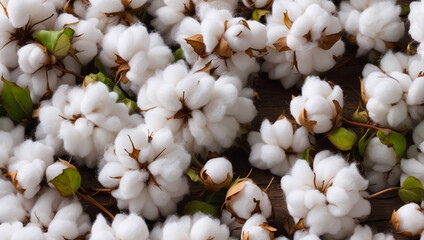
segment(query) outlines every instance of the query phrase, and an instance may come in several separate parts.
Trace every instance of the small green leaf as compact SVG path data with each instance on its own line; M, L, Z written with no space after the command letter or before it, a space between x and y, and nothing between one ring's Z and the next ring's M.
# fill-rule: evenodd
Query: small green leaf
M79 188L81 183L81 177L79 173L76 169L70 167L63 170L63 172L50 181L56 188L60 194L61 196L66 197L75 195Z
M305 149L304 153L303 151L302 159L307 161L309 163L310 152L310 148L306 148L308 149Z
M118 94L118 100L116 101L122 101L127 98L124 93L119 87L115 85L112 89L112 91Z
M95 57L94 64L95 68L100 72L103 73L104 76L108 76L108 75L103 65L99 59L97 58L99 57Z
M422 199L423 192L424 190L422 185L420 181L416 178L412 176L408 176L410 177L406 178L402 185L400 191L399 189L398 194L400 198L403 202L410 202L421 203Z
M96 74L90 74L86 76L83 82L83 85L86 86L91 83L96 82L96 81L101 82L106 85L109 89L109 91L112 91L115 86L113 80L104 75L104 74L100 72Z
M240 177L238 177L231 183L229 188L230 188L234 185L238 183L240 181Z
M138 107L136 102L128 98L125 98L125 99L121 101L126 105L130 112L130 114L134 113L138 111Z
M3 105L1 96L0 98L0 117L2 117L7 116L7 112Z
M184 215L192 215L198 212L202 212L202 213L216 217L220 216L219 215L219 209L215 206L206 202L201 201L197 200L194 200L187 203L184 208Z
M2 77L3 84L2 95L1 93L2 104L5 110L10 118L15 121L20 121L24 119L28 119L32 117L33 108L33 104L31 99L29 90L26 88L22 88L13 83L6 80Z
M68 52L71 47L71 42L74 32L71 28L66 28L57 31L39 30L35 35L35 39L44 46L46 47L49 54L52 54L59 58L67 56Z
M401 11L400 16L407 16L409 14L410 10L410 4L409 2L407 3L401 4Z
M395 151L399 160L402 158L406 150L407 146L407 144L405 136L399 133L394 131L390 131L388 134L384 132L380 129L377 133L377 135L382 143L389 147L392 147Z
M183 52L182 48L181 47L179 48L173 52L174 60L174 62L177 62L179 60L184 59Z
M334 130L328 134L328 138L333 145L340 150L345 151L351 150L354 144L356 143L357 139L356 133L353 130L344 128L345 127L339 127Z
M252 19L257 21L260 22L260 19L264 16L270 13L270 11L262 9L255 9L252 14Z
M367 123L369 118L368 115L368 111L360 104L357 108L355 112L353 113L352 118L353 121L363 123Z
M363 157L365 153L365 150L368 144L375 135L377 133L374 130L370 129L369 128L361 138L358 143L358 148L360 156L362 156Z
M188 169L187 173L186 173L193 182L198 182L202 183L204 181L200 178L199 173L199 172L192 168Z

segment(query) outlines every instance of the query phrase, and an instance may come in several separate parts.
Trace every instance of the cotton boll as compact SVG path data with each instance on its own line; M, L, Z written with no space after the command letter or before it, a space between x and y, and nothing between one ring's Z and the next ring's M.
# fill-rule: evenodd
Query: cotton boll
M19 67L26 73L32 73L38 70L48 61L48 57L44 51L38 45L34 44L28 44L18 50L19 63Z
M200 174L201 177L204 181L206 188L215 189L219 189L222 185L227 186L231 183L233 176L233 169L232 165L230 161L223 157L213 158L207 161L205 165L204 165Z
M244 239L247 235L248 239L250 239L254 240L255 239L273 239L274 231L276 231L276 229L268 225L265 217L259 214L255 214L249 218L243 226L242 232L242 236Z
M416 234L424 229L424 215L422 212L420 207L415 203L408 203L400 208L395 212L397 216L399 223L400 224L396 227L397 231L404 232L408 232L412 234L412 235L416 235ZM419 221L411 221L411 219L415 219Z
M148 239L149 231L146 224L143 219L135 214L126 215L122 214L117 214L112 224L112 228L115 232L116 238L121 239L131 240L142 239Z

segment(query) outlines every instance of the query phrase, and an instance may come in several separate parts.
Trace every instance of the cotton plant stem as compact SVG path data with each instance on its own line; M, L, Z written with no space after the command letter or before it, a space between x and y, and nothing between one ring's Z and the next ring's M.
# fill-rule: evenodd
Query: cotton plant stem
M374 125L367 124L353 121L347 119L343 117L342 120L345 123L350 125L362 127L377 130L377 131L379 130L383 131L385 133L389 132L392 130L385 128L381 128Z
M53 67L65 73L67 73L79 78L83 80L85 79L85 76L82 75L66 69L56 65L55 63L53 66Z
M111 213L98 202L95 199L88 195L86 195L77 191L76 194L79 197L91 203L97 207L109 216L112 220L114 219L114 215Z
M379 192L373 194L365 198L367 200L368 200L375 197L387 192L393 191L401 189L401 187L394 187L386 189L385 189Z

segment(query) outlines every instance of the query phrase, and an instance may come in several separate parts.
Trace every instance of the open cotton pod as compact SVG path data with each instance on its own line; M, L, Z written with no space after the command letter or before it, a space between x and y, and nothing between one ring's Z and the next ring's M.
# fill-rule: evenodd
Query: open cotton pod
M421 235L424 229L424 214L421 208L418 204L414 203L408 203L403 206L396 211L394 210L391 217L391 222L396 231L401 234L406 236L413 237L411 236Z
M243 223L254 214L258 213L262 214L265 218L269 218L272 214L272 206L269 198L266 192L259 188L253 180L248 178L243 178L233 185L231 187L228 191L225 198L225 205L227 210L236 218L238 222Z
M103 215L98 214L95 221L92 226L90 236L86 239L93 240L147 240L149 236L149 231L144 219L136 214L133 213L128 215L126 214L117 214L113 220L113 222L109 225Z
M278 230L268 224L266 219L263 215L259 214L254 214L247 220L243 226L241 239L244 240L273 240L274 238L274 233Z
M219 157L217 158L213 158L208 160L200 172L200 178L202 179L206 189L212 191L218 191L223 188L227 187L231 184L233 176L233 169L232 165L230 161L224 157Z

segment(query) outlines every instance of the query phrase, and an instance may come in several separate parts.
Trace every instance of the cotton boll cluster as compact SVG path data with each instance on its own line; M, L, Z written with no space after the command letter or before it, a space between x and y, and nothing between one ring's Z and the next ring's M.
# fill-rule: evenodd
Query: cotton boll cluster
M290 111L297 123L305 127L311 134L318 133L325 133L330 131L337 123L339 115L343 106L343 93L341 88L337 85L330 85L327 81L322 81L319 77L313 76L307 77L303 86L302 87L302 95L293 98L290 103Z
M12 155L14 147L21 143L24 139L24 127L21 125L14 126L13 121L6 117L0 117L0 168L7 168L7 166L9 159Z
M117 214L112 222L111 226L107 223L106 219L99 213L91 229L91 233L88 239L93 240L106 240L104 239L112 240L116 239L123 240L147 240L149 236L149 231L145 222L141 217L134 214L128 214L130 215L122 214Z
M304 226L308 229L310 233L318 235L328 235L334 238L344 238L353 233L356 221L365 217L370 213L371 207L369 201L364 199L367 194L368 181L361 176L355 164L349 164L339 155L334 155L328 151L321 151L315 156L312 170L307 161L300 160L296 162L289 175L285 175L281 180L281 186L285 194L288 210L290 214L296 222L303 221Z
M363 55L373 49L381 53L385 53L389 49L393 48L395 43L401 39L405 31L405 27L403 22L400 17L401 7L396 5L395 1L367 0L352 0L342 2L340 6L339 17L342 24L347 33L350 35L349 40L355 43L359 46L357 56Z
M363 162L362 161L365 171L365 176L369 181L369 190L372 192L376 192L382 190L386 188L395 186L399 183L399 179L401 172L401 170L398 164L398 159L395 151L393 148L383 144L378 137L375 137L370 140L365 150L365 154Z
M178 217L174 215L167 218L167 220L161 225L156 225L152 231L150 237L151 240L165 240L169 239L182 240L213 239L234 240L236 239L231 237L227 226L220 223L220 221L202 213L197 213L192 216L188 216Z
M50 2L39 0L11 0L7 1L4 1L5 10L0 11L0 44L1 48L0 53L0 63L1 63L10 68L16 68L20 63L18 65L18 59L17 50L29 43L33 40L33 36L38 30L47 29L53 29L53 28L57 15L54 5Z
M42 101L39 113L39 117L40 123L37 128L36 135L39 140L54 148L56 153L65 151L70 154L76 157L78 164L94 167L103 154L105 147L113 142L118 132L125 127L135 126L142 121L139 115L129 115L128 108L122 103L115 103L118 97L116 93L112 92L102 83L98 82L90 84L84 89L78 86L74 87L67 85L63 85L58 88L51 100Z
M99 58L106 67L117 70L116 74L120 75L121 86L125 89L129 89L136 94L148 78L153 75L156 70L163 69L173 61L173 56L171 50L166 46L158 33L148 33L147 28L140 24L135 24L129 27L120 25L110 28L103 38L102 46L102 50L99 55Z
M344 42L340 39L341 35L342 27L337 17L333 15L335 12L335 6L331 1L323 0L318 1L280 0L275 0L272 6L272 15L267 17L267 32L268 40L267 42L268 54L264 56L265 62L262 67L263 71L268 72L271 79L280 79L284 87L287 88L294 86L300 77L299 73L308 75L326 71L333 67L336 63L335 57L340 57L344 51Z
M381 233L373 234L373 233L371 229L368 225L360 226L362 225L357 225L354 231L354 233L350 238L349 240L395 240L395 239L392 234L387 234Z
M404 205L396 211L394 211L391 218L391 222L397 232L410 236L420 235L424 229L424 214L421 208L418 204L414 203L409 203Z
M251 150L249 158L249 162L255 167L262 169L269 169L274 174L280 176L284 175L287 171L302 154L311 144L309 138L309 134L305 127L296 128L296 124L291 123L285 116L283 116L272 124L267 119L262 122L260 132L253 131L249 133L248 141L251 146Z
M424 116L424 107L420 105L424 104L424 97L421 93L424 88L424 77L419 73L423 71L423 61L419 55L411 56L401 53L394 53L390 51L381 59L379 67L368 63L364 68L362 73L364 77L363 82L366 99L366 106L370 118L381 126L404 130L409 129L413 126L415 122L422 120Z
M424 155L423 151L424 147L424 121L421 121L415 128L412 135L413 140L414 144L409 147L407 153L407 158L402 159L400 163L400 167L402 171L400 178L401 185L407 177L412 176L418 179L422 183L424 183Z
M83 210L81 203L79 202L77 198L62 198L57 191L49 188L45 188L38 198L31 211L30 218L31 223L35 224L41 228L48 229L44 235L44 240L56 240L75 239L87 233L91 229L91 225L89 217Z
M203 167L199 175L203 181L206 189L213 191L218 191L224 187L226 187L230 185L232 181L233 175L233 169L232 165L230 161L224 157L218 157L216 158L209 159Z
M215 9L226 9L230 11L233 11L237 5L238 0L211 0L207 1L197 0L181 0L177 1L173 0L154 0L149 6L147 10L154 17L151 23L155 28L158 31L165 36L166 41L170 44L174 42L177 30L184 18L189 16L194 18L203 16L208 10Z
M11 223L15 221L19 221L23 222L27 216L29 211L32 207L33 201L25 198L15 188L11 181L7 179L0 178L0 224L5 222ZM0 229L3 227L0 225ZM0 236L4 236L1 233Z
M410 23L409 33L414 40L420 43L424 42L424 31L423 27L421 23L423 21L424 13L424 3L421 1L414 1L409 5L410 11L408 15L408 19ZM420 44L417 50L420 55L424 55L424 45Z
M210 10L205 15L204 19L200 22L193 18L188 17L183 20L176 35L177 42L179 43L184 51L185 59L197 70L210 66L216 76L224 74L230 74L238 76L245 81L250 73L259 71L259 65L254 58L262 56L266 52L265 45L267 41L266 34L266 27L262 24L253 20L246 20L240 17L233 17L231 12L227 10ZM197 63L200 57L201 63Z
M131 213L139 213L144 217L151 220L157 219L160 215L165 216L176 212L176 203L182 199L189 189L187 180L184 174L190 164L190 156L181 145L174 143L172 132L168 129L164 128L156 131L150 129L148 125L143 124L133 129L125 129L120 132L115 140L115 144L106 150L98 178L100 183L105 187L114 189L111 195L116 198L120 209L129 209Z
M85 20L80 19L68 13L64 13L59 15L55 24L55 30L60 30L68 27L74 30L74 36L71 43L72 47L76 51L75 55L79 62L83 65L88 64L97 55L98 51L98 46L101 42L103 35L101 31L97 28L98 20L94 18L92 18ZM67 56L68 59L73 57Z
M259 188L253 180L245 178L240 180L229 189L226 195L225 204L227 210L236 218L238 222L243 223L248 219L255 213L259 213L266 218L270 217L272 213L272 206L269 198L266 192Z
M215 80L212 76L204 72L190 72L182 60L174 64L169 66L163 71L157 72L155 76L151 77L139 92L137 103L139 108L143 110L146 123L153 131L167 126L172 130L177 141L184 143L188 150L200 153L206 150L218 152L231 146L236 138L240 123L249 123L255 116L257 111L250 97L253 90L243 87L238 77L224 75Z
M45 240L45 238L41 228L38 226L34 224L30 223L25 225L21 222L17 221L9 223L4 223L0 224L0 237L1 235L3 240L25 240L29 239L38 240Z
M8 165L8 171L11 173L16 171L16 175L13 181L16 182L15 187L22 193L25 198L30 198L34 197L36 193L40 190L40 185L44 177L45 171L47 167L53 163L53 158L54 152L52 148L40 142L34 142L30 140L27 140L21 144L14 149L14 154L10 159Z
M268 224L266 219L263 215L259 214L254 214L247 220L243 226L242 231L241 239L245 240L273 240L274 238L274 232L278 230L274 228Z

